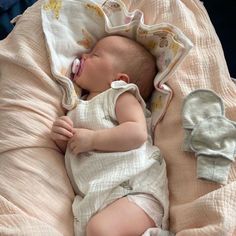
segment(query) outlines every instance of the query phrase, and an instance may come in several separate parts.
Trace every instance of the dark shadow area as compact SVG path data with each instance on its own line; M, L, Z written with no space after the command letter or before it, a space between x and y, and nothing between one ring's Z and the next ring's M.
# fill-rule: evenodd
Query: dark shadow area
M27 7L31 6L37 0L0 0L0 40L5 38L8 34L13 28L13 25L9 22L15 17L23 13Z
M231 77L232 77L236 78L236 0L224 0L226 1L218 0L204 0L204 5L207 10L213 24L215 28L217 34L221 42L224 52L226 60L230 73Z

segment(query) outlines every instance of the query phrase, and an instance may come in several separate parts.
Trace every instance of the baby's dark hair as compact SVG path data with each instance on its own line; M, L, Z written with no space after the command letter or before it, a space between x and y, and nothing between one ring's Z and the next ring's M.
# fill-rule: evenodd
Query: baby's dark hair
M123 55L124 61L123 60L124 65L123 69L124 69L123 73L125 73L129 76L130 80L130 82L136 84L138 87L141 95L146 102L150 97L154 88L153 83L153 81L157 73L156 59L155 58L146 48L137 42L133 40L123 37L122 36L122 40L124 40L127 48L124 51L124 47L121 53L125 53L125 55Z

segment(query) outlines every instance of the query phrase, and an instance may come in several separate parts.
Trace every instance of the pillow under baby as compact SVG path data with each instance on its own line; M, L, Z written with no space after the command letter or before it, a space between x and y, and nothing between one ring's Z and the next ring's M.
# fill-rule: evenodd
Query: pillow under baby
M154 80L154 87L156 88L151 99L152 127L154 128L157 123L163 115L172 97L172 91L165 83L192 47L192 43L177 27L165 23L153 25L145 25L143 13L139 10L128 12L124 3L120 0L107 0L101 6L101 1L83 0L46 0L42 7L41 13L42 17L42 25L45 36L46 43L50 59L50 63L52 74L62 87L63 95L62 105L69 110L73 109L76 104L78 93L78 88L70 81L71 65L74 59L86 52L90 51L98 40L108 35L121 35L137 41L147 48L156 58L156 63L158 68L158 72Z

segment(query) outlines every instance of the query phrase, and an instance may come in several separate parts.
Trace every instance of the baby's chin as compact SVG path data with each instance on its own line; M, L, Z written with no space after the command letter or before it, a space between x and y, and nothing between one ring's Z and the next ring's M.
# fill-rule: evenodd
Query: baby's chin
M86 80L81 74L80 76L76 76L74 80L74 83L82 89L85 89L86 91L86 84L84 85L83 81L87 81Z
M84 73L79 73L75 76L74 81L77 83L79 83L83 81L86 81L86 78L83 77L85 77Z

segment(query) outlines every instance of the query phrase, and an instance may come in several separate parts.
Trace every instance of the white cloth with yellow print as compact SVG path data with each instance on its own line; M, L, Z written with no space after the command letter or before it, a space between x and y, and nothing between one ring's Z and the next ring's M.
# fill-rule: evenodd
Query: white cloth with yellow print
M120 0L109 0L105 1L99 0L46 0L42 7L41 13L42 19L42 24L50 60L52 74L62 87L63 95L62 105L68 110L75 108L79 90L70 79L71 73L71 66L74 59L82 54L91 50L96 42L105 36L112 34L122 35L135 40L145 46L156 58L156 63L159 71L154 80L154 85L155 89L150 104L152 115L152 129L163 116L172 96L172 91L165 83L180 63L185 57L192 46L191 42L176 26L165 23L153 25L145 25L143 13L139 10L128 12L124 3Z

